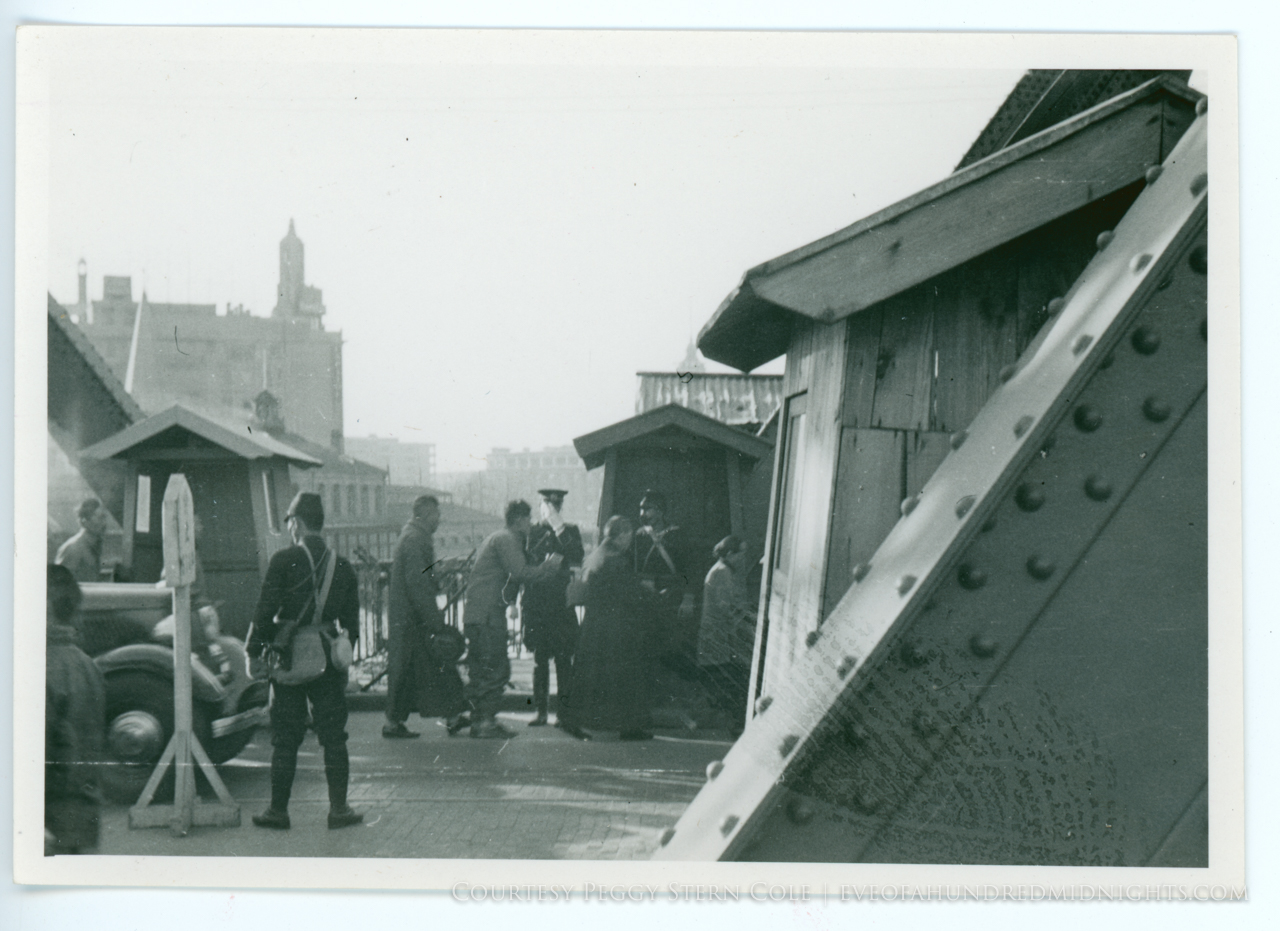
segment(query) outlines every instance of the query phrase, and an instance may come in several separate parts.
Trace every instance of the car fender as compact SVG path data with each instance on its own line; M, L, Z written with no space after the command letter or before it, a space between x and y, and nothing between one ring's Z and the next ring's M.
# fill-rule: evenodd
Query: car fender
M130 644L111 650L96 657L95 662L104 676L123 670L143 670L172 681L174 658L173 651L166 647L154 644ZM215 677L195 657L191 657L193 700L220 704L225 696L225 690Z

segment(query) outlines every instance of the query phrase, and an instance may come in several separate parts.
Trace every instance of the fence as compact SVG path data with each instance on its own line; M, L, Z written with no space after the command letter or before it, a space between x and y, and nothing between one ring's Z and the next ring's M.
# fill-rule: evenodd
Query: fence
M351 553L351 562L358 576L360 608L360 631L354 654L354 660L361 689L367 691L379 682L386 674L387 646L390 634L389 609L389 589L392 563L388 560L378 559L360 546ZM440 588L438 600L446 624L460 630L463 625L463 598L474 555L439 560L432 569ZM513 638L509 630L509 642L514 650L513 657L520 654L519 628L517 620Z

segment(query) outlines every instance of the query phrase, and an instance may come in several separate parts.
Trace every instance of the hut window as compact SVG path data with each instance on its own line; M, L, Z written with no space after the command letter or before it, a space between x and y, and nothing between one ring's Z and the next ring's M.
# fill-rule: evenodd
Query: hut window
M138 475L137 480L137 494L135 528L136 533L150 533L151 503L151 477L147 475Z
M262 475L264 502L269 531L274 534L280 532L274 489L273 475L270 470L263 470Z

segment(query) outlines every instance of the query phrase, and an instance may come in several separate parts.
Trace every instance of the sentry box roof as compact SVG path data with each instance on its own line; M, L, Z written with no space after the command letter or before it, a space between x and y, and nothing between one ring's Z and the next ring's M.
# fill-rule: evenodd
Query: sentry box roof
M165 411L147 418L82 451L81 456L91 459L112 459L190 460L194 458L259 460L279 457L301 467L316 467L322 465L321 461L279 441L264 432L246 432L241 435L179 405L175 405Z

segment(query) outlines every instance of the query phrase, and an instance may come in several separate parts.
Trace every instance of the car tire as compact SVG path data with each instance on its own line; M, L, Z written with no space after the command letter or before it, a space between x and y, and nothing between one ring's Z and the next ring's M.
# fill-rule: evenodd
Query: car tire
M132 804L136 802L174 733L173 682L148 672L123 671L106 676L106 738L104 742L101 784L104 795L114 801ZM197 703L193 703L192 731L202 745L208 747L211 740L208 714ZM173 797L174 777L171 767L157 789L155 800L166 801ZM197 787L205 781L197 774Z

